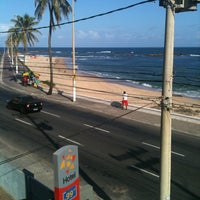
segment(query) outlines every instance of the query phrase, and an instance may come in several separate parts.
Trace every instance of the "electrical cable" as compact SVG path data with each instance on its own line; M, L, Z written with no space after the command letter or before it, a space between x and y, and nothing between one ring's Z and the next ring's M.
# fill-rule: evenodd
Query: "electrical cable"
M116 9L106 12L102 13L87 17L79 19L72 21L61 23L54 25L51 27L55 27L62 26L68 24L76 23L82 21L84 21L98 17L104 16L110 14L124 10L137 6L147 3L154 2L157 0L147 0L145 1L144 1L137 3L124 7L123 7ZM44 26L36 28L26 29L29 30L38 30L48 28L51 26L47 25L49 26ZM14 29L16 30L10 31L1 31L0 33L5 33L16 32L20 32L24 30Z

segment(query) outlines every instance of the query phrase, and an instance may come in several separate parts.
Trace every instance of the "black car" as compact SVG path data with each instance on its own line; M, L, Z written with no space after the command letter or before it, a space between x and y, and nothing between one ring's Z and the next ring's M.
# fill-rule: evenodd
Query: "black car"
M38 112L43 108L43 104L42 101L39 100L35 98L30 95L23 95L15 97L14 98L9 101L8 100L7 107L8 109L12 109L20 111L22 113L34 112Z

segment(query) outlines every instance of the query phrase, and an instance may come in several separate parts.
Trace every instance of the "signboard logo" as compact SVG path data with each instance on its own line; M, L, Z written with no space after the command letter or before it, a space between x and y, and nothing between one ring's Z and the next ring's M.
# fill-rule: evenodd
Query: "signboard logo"
M75 154L71 148L69 148L67 154L63 154L62 156L62 160L60 166L60 170L65 170L65 173L68 175L70 172L71 171L75 169L76 154Z

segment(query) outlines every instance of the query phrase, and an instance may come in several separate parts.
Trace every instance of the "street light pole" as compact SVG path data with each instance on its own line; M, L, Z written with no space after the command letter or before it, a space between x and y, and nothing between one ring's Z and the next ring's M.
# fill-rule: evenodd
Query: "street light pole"
M13 47L12 34L11 35L11 63L13 68L13 63L14 65L13 60Z
M72 80L73 84L72 82L73 86L72 89L73 91L72 90L73 94L73 102L77 101L76 100L76 73L75 58L75 40L74 25L74 0L72 0L72 70L73 68L72 73Z
M165 50L164 55L163 78L162 100L161 104L162 106L161 115L161 162L160 183L160 200L170 200L171 183L171 120L172 98L172 92L173 74L173 70L174 48L174 23L175 9L174 4L170 1L166 7L166 13L165 36Z

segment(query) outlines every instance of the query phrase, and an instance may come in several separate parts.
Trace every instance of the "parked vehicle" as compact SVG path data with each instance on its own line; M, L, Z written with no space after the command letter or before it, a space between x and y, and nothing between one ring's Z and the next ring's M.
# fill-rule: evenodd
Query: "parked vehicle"
M7 102L7 108L10 109L17 110L21 112L21 113L36 112L40 112L43 107L43 102L38 99L35 98L30 95L23 95L15 97L14 98Z

